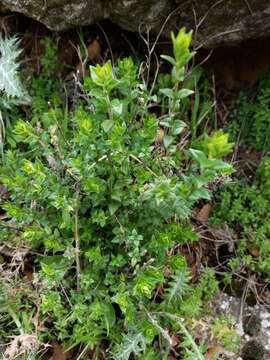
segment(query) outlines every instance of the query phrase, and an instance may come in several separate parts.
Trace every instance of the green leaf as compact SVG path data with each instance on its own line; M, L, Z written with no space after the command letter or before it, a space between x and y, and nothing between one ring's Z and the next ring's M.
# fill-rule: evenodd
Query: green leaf
M109 336L111 328L114 326L116 319L115 312L113 307L111 303L102 303L103 316L107 331L107 336Z
M111 105L113 113L119 116L121 116L121 115L123 111L123 103L118 99L113 99L111 103Z
M175 136L176 136L182 133L183 131L187 126L185 122L179 120L175 120L174 122L173 120L172 129L172 135Z
M104 120L101 125L104 131L107 133L112 129L114 123L113 120Z
M167 148L173 143L174 139L172 136L166 135L163 137L163 143L165 148Z
M182 99L187 97L193 94L194 92L193 90L187 89L182 89L178 91L178 95L177 93L179 99Z
M112 358L115 360L126 360L130 358L131 354L134 354L135 357L144 352L146 348L146 346L148 342L147 338L140 332L134 332L134 331L129 334L126 334L122 336L122 342L118 345L116 347L113 353L112 354Z
M41 263L41 268L45 275L54 280L58 282L60 281L68 270L69 269L70 261L62 256L58 255L54 255L56 256L50 256L42 259L40 265Z
M84 185L84 191L85 191L90 194L97 194L98 197L101 198L103 197L104 193L106 190L106 184L104 180L100 178L96 177L89 178L85 177L83 185Z
M140 295L144 296L148 298L151 298L152 294L152 292L158 283L162 283L164 280L163 274L161 268L149 267L148 268L139 274L138 274L135 285L133 291L135 296L136 295Z
M193 149L189 149L189 152L194 159L199 163L202 171L209 170L210 170L226 174L231 174L233 171L233 166L221 160L213 159L208 159L204 152L197 150Z
M207 155L206 157L205 153L199 150L193 149L189 149L189 152L193 159L195 159L201 166L205 166L208 162Z
M94 84L107 90L107 91L111 91L114 87L115 88L118 83L118 82L115 78L113 73L113 69L110 61L109 61L103 65L102 66L98 64L97 66L90 66L90 70L91 78Z
M110 215L116 214L115 213L119 207L119 203L117 202L110 202L108 206L109 211Z
M18 45L19 43L18 38L14 37L6 38L7 39L0 38L0 91L2 91L9 97L14 97L21 100L21 103L29 104L30 99L22 85L21 81L19 77L19 67L18 58L22 50L19 49Z
M186 293L190 288L188 284L189 280L189 278L187 272L186 267L184 267L180 269L176 275L175 274L169 284L169 288L165 291L167 291L167 300L169 305L173 302L175 302L180 299L181 300Z
M210 158L221 158L226 155L227 155L231 152L234 145L234 143L229 143L229 135L224 133L223 132L222 130L218 130L210 137L206 134L205 133L204 138L202 144L203 150L207 153Z
M173 65L177 64L176 63L175 59L173 57L166 55L161 55L161 58L167 61Z
M200 188L195 190L190 197L191 200L196 201L201 199L210 200L211 200L211 192L207 189L202 187Z
M166 88L158 90L167 97L173 99L175 98L175 94L173 90L168 88Z

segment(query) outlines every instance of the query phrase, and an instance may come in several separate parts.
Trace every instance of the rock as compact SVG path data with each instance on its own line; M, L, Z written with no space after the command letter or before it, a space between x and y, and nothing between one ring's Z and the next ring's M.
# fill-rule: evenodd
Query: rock
M195 46L213 47L240 42L244 40L270 36L270 2L263 0L185 0L60 0L0 0L0 5L4 5L14 11L20 12L41 22L51 29L59 31L68 29L78 25L88 25L103 19L109 19L118 24L125 29L137 32L140 27L145 30L150 27L152 32L157 34L166 20L166 25L163 30L163 35L168 35L171 30L175 31L184 26L190 29L194 29L194 42Z
M92 24L109 16L107 12L108 8L103 6L103 0L23 0L0 0L0 3L7 6L10 10L22 13L44 24L49 28L53 30L65 30L78 25L85 25Z
M258 314L254 313L252 314L246 315L243 320L243 324L244 332L249 335L251 336L255 336L259 334L261 329L261 320Z
M245 344L244 348L243 348L241 356L243 360L262 360L264 357L265 352L264 347L261 343L255 340L251 340Z
M211 300L209 304L213 312L216 316L225 315L236 320L236 324L235 329L241 337L241 342L238 353L228 358L231 360L270 360L270 313L268 305L257 304L254 306L250 306L246 304L241 304L241 298L230 296L225 293L220 292L215 299Z

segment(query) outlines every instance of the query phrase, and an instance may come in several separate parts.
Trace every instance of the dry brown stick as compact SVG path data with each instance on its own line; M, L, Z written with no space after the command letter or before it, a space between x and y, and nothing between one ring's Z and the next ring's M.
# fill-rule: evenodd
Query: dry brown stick
M251 5L250 5L248 0L244 0L244 2L245 2L248 9L251 15L253 15L253 11L251 7Z
M113 68L114 68L115 64L113 51L111 45L111 44L107 35L103 28L100 24L101 23L97 23L97 25L101 31L107 43L111 58L111 60Z

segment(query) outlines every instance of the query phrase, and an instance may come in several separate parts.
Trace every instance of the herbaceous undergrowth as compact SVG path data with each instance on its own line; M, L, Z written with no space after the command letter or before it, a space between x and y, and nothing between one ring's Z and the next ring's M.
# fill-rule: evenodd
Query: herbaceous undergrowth
M193 91L183 88L186 66L195 53L190 52L191 33L181 30L173 39L174 57L163 57L172 64L171 80L173 88L161 88L159 94L151 94L138 77L138 68L130 58L119 61L114 69L110 62L90 68L91 76L84 79L84 95L74 111L68 113L59 106L52 106L39 112L35 111L32 119L16 121L12 133L14 146L5 152L5 162L0 170L0 178L8 193L0 205L6 214L6 221L0 226L1 244L25 249L24 257L35 264L34 281L30 284L21 279L2 276L1 289L1 312L6 315L12 332L32 333L37 325L39 339L44 342L57 338L69 349L79 345L93 349L96 357L105 353L108 358L128 360L131 355L143 359L164 359L173 346L172 333L181 334L178 350L185 359L203 359L204 348L193 339L188 326L188 319L198 316L202 308L202 302L206 298L204 274L195 287L190 282L191 275L185 258L179 251L179 244L198 239L192 231L189 219L194 205L199 199L210 199L211 195L208 184L218 176L231 173L232 167L220 159L224 154L224 145L231 149L221 132L205 140L213 146L209 148L204 143L200 149L189 149L187 140L184 146L178 147L182 132L189 127L180 119L182 101L191 95ZM164 105L161 116L152 112L149 105L159 99ZM213 274L208 272L208 282L216 292L216 284ZM162 144L157 144L156 137L161 128L164 133ZM18 286L20 280L20 291L11 291ZM31 321L35 316L39 325Z

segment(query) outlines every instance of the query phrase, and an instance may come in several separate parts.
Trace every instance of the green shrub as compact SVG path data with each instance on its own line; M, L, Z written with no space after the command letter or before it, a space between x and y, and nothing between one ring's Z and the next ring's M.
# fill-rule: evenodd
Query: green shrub
M229 125L229 131L233 140L236 141L237 139L240 141L240 145L244 145L257 151L269 151L270 127L270 110L269 106L270 96L270 77L268 74L260 83L256 93L242 92L235 104L235 109L231 116L231 119Z
M236 258L230 259L229 266L235 271L242 269L252 271L269 281L270 277L270 250L269 246L270 226L270 222L268 214L270 203L270 158L267 157L262 160L261 164L257 170L256 178L252 184L248 184L241 180L236 180L226 185L216 196L216 205L212 221L220 225L226 223L235 233L238 240L236 246Z
M199 315L204 301L217 292L217 284L212 271L207 271L196 286L191 285L189 270L185 259L176 249L178 244L197 240L189 220L194 204L200 199L210 199L211 195L208 184L218 176L233 172L230 165L198 149L189 149L187 140L183 149L178 146L184 124L178 117L181 107L181 100L188 97L193 91L183 88L186 65L193 55L189 49L191 34L181 30L177 37L173 36L174 58L166 57L172 65L171 77L174 87L160 89L167 111L166 117L157 118L149 106L158 96L150 94L138 77L138 68L130 58L120 61L115 69L110 62L90 68L91 76L84 79L84 100L77 104L75 111L68 113L59 106L47 107L46 111L34 112L31 121L18 120L12 129L16 146L6 151L5 162L0 170L0 180L8 189L10 196L8 200L2 199L1 207L6 211L7 220L0 226L1 244L27 247L34 255L36 271L33 284L24 284L24 289L17 293L12 291L22 279L3 279L1 286L1 311L11 318L20 332L33 331L33 317L39 315L39 339L48 341L56 338L70 348L80 345L95 349L96 357L102 350L114 359L127 360L131 354L148 359L157 358L152 347L154 339L159 338L157 349L162 359L170 350L172 332L180 332L185 359L203 359L202 350L191 337L186 320ZM161 120L166 130L162 145L156 145L155 140ZM9 322L9 330L15 332L13 324ZM214 154L222 155L216 146Z

